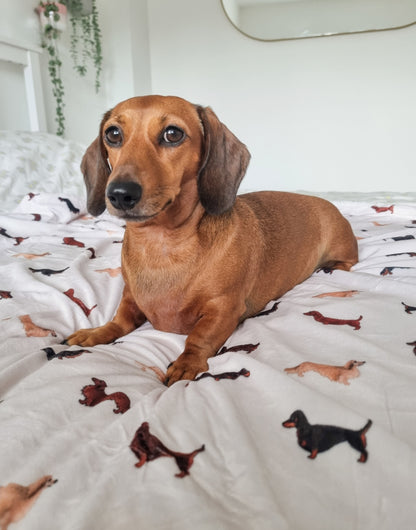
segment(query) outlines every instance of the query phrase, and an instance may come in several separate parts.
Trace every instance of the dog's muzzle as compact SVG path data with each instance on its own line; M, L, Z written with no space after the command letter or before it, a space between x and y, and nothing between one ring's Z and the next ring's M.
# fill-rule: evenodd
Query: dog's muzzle
M130 210L139 202L142 195L142 189L140 185L135 182L113 182L108 187L106 194L112 206L117 209L125 211Z

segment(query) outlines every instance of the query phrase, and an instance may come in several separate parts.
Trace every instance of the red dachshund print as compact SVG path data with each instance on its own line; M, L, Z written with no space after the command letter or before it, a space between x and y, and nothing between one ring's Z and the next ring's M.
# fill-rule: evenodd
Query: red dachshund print
M0 299L9 299L13 298L13 297L10 291L0 290Z
M95 249L92 247L90 247L86 250L90 251L91 254L90 259L96 259Z
M85 246L85 244L79 241L78 241L72 237L64 237L63 240L63 244L71 246L76 246L82 248L86 247Z
M67 296L82 309L86 316L88 317L89 315L96 306L97 308L97 304L96 304L92 307L90 309L78 298L74 296L74 289L68 289L67 291L63 293Z
M57 335L55 331L53 330L40 327L34 324L30 316L28 315L23 315L19 317L19 319L23 325L27 337L42 337L51 336L56 337Z
M149 432L149 423L144 421L136 432L130 446L130 448L139 460L135 465L136 467L140 468L148 461L154 460L157 458L166 456L174 458L181 473L174 475L179 478L182 478L189 474L189 470L193 463L195 456L200 452L204 451L205 447L204 445L190 453L182 453L170 450L155 436Z
M358 377L360 374L358 367L363 365L366 361L359 361L351 360L342 366L338 366L314 363L315 362L304 362L292 368L285 368L285 372L289 374L295 373L302 378L305 372L312 371L316 372L332 381L342 383L349 386L349 379Z
M287 428L296 428L298 441L299 446L305 450L310 452L309 459L315 459L318 453L326 451L335 445L345 441L349 443L353 448L360 452L359 462L363 463L367 461L368 455L366 448L367 443L366 438L366 433L372 425L372 421L368 420L367 424L361 429L357 431L334 426L324 425L310 425L305 415L301 410L294 411L289 419L285 421L282 425Z
M372 206L371 208L375 210L378 213L382 213L390 211L391 214L395 213L394 212L394 205L393 205L386 207Z
M23 486L19 484L10 483L5 486L0 486L0 522L1 530L7 530L10 524L16 523L22 519L31 508L45 488L49 487L58 482L52 476L48 475L41 478L28 486Z
M265 310L253 316L252 318L254 318L268 315L273 313L277 310L280 303L281 302L275 302L272 307L268 310Z
M250 344L240 345L229 347L223 346L221 350L216 354L217 356L229 352L236 352L243 351L249 354L256 350L260 344L261 343L256 343L258 344Z
M82 388L82 392L85 398L84 400L79 399L79 403L87 406L92 407L106 400L111 400L115 402L116 408L112 411L117 414L119 413L124 414L130 407L130 400L124 392L116 392L107 395L104 390L107 386L106 382L97 378L93 377L92 380L94 384L92 385L87 385Z
M312 316L316 321L321 323L325 325L347 325L353 327L354 330L359 330L361 327L360 322L363 318L362 315L358 318L354 320L339 319L328 317L323 316L320 312L316 311L310 311L303 314L307 316Z

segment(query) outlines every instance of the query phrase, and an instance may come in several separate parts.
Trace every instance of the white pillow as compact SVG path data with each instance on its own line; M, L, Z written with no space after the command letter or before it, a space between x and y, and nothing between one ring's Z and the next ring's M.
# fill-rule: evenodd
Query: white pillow
M13 210L23 197L30 192L37 193L41 192L67 194L84 198L85 194L83 179L80 169L80 163L86 147L74 141L64 139L52 134L40 132L20 132L0 130L0 210L7 211Z

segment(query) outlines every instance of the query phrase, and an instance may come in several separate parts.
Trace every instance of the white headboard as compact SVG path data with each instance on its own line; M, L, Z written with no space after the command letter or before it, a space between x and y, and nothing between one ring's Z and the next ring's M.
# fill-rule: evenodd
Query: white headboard
M4 38L0 36L0 79L6 75L6 71L10 63L22 71L21 79L24 86L21 89L21 93L24 94L25 100L24 105L27 109L27 122L31 131L47 131L46 120L39 56L43 52L41 48L21 42L15 41L9 38ZM20 102L15 100L3 102L5 110L6 108L14 109ZM0 128L10 128L3 123L0 115Z

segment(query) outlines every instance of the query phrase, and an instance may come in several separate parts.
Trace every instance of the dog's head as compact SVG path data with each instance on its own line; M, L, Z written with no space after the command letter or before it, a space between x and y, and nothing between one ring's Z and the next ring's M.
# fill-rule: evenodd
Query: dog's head
M119 104L104 115L100 127L99 135L86 151L81 166L87 188L88 210L92 215L99 215L106 207L111 214L129 220L141 222L150 220L169 208L186 192L190 200L199 200L206 211L214 215L222 214L233 206L239 185L248 165L250 157L248 150L218 119L211 109L197 106L177 97L147 96L129 99Z

